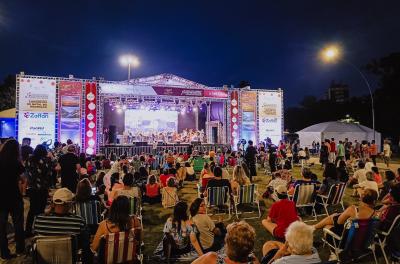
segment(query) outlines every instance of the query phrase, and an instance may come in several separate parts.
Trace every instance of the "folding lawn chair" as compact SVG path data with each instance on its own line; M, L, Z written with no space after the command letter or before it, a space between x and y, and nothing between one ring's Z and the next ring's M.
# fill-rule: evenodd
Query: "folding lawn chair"
M220 209L227 206L228 207L228 211L229 219L231 218L231 206L229 190L227 186L223 186L225 187L208 187L207 190L207 196L205 197L204 198L206 206L206 214L209 214L207 210L214 208Z
M323 205L327 216L328 214L329 216L328 206L333 206L338 205L340 204L344 212L343 198L345 191L346 187L346 183L338 183L333 185L332 185L329 190L328 195L324 195L318 194L318 196L321 200L321 202L317 202Z
M295 186L294 194L291 198L291 200L295 202L296 206L296 208L300 208L311 207L312 209L312 216L314 217L314 221L316 221L317 217L315 209L316 197L315 193L316 189L316 184L311 182L309 183L303 183ZM303 221L306 222L308 221Z
M243 219L249 219L260 218L261 216L261 212L258 197L257 189L257 185L255 184L249 184L251 185L246 185L240 186L239 190L238 191L238 196L234 197L234 204L235 214L238 219L238 214L250 213L254 213L256 211L244 212L238 212L238 208L237 210L238 205L257 205L258 211L258 216L246 218Z

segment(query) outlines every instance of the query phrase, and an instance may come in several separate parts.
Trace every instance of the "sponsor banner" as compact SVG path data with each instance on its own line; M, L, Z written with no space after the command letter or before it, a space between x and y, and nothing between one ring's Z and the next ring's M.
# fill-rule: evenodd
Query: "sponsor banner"
M259 92L258 97L258 102L259 124L259 140L262 141L268 138L270 138L273 143L277 145L282 138L282 103L281 92Z
M178 96L201 97L228 99L228 90L198 89L168 87L141 85L122 84L116 83L100 83L99 85L101 93L110 94L125 94L147 96L154 96L158 95L163 96Z
M85 127L85 151L87 155L92 155L96 153L97 135L97 118L96 120L97 113L96 96L97 98L96 83L86 83L85 88Z
M227 99L228 97L228 91L226 90L213 90L207 89L202 91L204 91L204 97L215 98Z
M102 93L111 94L122 94L139 95L146 96L157 95L157 94L151 86L143 85L117 84L119 83L100 83L99 85L101 94Z
M56 96L55 97L56 81L54 80L46 79L24 78L20 78L19 99L19 111L48 112L55 112Z
M59 141L65 143L69 138L76 144L81 145L81 112L82 82L78 81L59 81L59 86Z
M158 95L162 95L167 96L165 95L176 96L184 96L199 97L203 97L203 90L199 89L193 89L179 88L163 87L159 87L153 86L153 88L157 94Z
M241 138L246 139L246 141L250 140L250 139L254 142L256 142L256 108L257 96L257 92L253 91L242 91L241 94L241 121Z
M235 150L236 148L236 143L238 142L239 138L239 120L238 99L238 91L232 91L230 95L230 141L231 145Z
M27 137L31 138L31 145L33 147L44 142L50 143L54 143L55 139L55 116L56 94L56 81L49 79L21 78L19 85L19 103L18 126L18 138L21 143L23 138Z

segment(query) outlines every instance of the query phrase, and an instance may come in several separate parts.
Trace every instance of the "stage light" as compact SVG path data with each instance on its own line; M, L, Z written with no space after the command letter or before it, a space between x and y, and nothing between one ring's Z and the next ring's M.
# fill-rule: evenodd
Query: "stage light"
M162 106L161 105L160 110L164 111L166 109L164 108L166 107Z
M145 108L144 104L143 106L142 104L140 107L141 110L144 110Z
M176 109L175 106L172 106L171 109L173 111L177 110Z
M118 108L117 111L117 113L120 113L118 114L122 113L122 109Z
M150 110L150 106L145 107L146 110L149 111Z
M127 108L126 104L125 106L124 104L122 107L123 110L126 110Z
M197 106L196 108L195 106L193 109L194 112L197 112L198 110Z
M117 109L120 109L121 107L118 103L116 106Z

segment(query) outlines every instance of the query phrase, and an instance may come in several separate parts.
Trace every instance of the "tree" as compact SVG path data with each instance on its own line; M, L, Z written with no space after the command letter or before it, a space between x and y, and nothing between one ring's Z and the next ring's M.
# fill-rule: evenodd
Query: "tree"
M8 75L0 86L0 111L1 111L15 107L16 95L16 79L14 75Z
M248 81L243 80L239 82L238 86L239 88L243 88L249 86L250 86L250 82Z

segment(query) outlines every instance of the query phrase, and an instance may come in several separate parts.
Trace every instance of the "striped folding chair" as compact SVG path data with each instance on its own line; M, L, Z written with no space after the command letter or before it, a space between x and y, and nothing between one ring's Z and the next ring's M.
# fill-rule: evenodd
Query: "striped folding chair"
M221 208L226 206L228 207L228 211L229 219L231 218L231 206L229 194L229 190L227 186L223 186L225 187L208 187L207 190L207 196L205 197L204 198L206 206L206 214L210 214L208 212L209 209L215 208L219 210Z
M142 210L141 206L140 201L137 197L129 197L129 214L131 215L135 215L140 221L142 230L143 230L142 217Z
M315 209L316 197L315 193L316 191L316 184L311 182L309 183L303 183L295 186L294 194L291 198L291 200L295 202L297 208L311 207L312 209L312 216L314 217L314 221L316 221L317 217ZM303 221L306 222L308 221Z
M98 201L87 201L89 202L79 203L75 203L73 206L73 212L77 215L82 217L85 221L87 225L98 225L101 220L101 215L100 202Z
M76 239L72 236L67 235L65 236L37 236L33 238L32 243L32 262L37 264L54 263L60 263L71 264L75 263L78 259L77 243Z
M234 204L236 217L238 218L238 214L248 213L254 213L254 211L246 212L240 212L238 213L238 208L237 210L238 205L252 205L256 204L258 209L258 216L246 218L243 219L249 219L260 218L261 216L261 212L259 202L257 195L257 185L255 184L249 184L251 185L246 185L240 186L239 190L238 191L238 196L234 197Z
M324 195L318 194L318 198L319 196L320 200L318 203L323 205L327 216L328 214L329 216L328 206L342 205L341 206L343 211L344 211L343 198L345 191L346 187L346 183L339 183L332 185L329 190L328 195ZM326 214L321 214L324 215Z
M134 263L138 262L142 263L143 257L140 250L139 242L136 238L135 233L133 228L130 231L114 233L110 233L102 237L101 245L99 253L99 263L106 264L129 263Z

